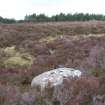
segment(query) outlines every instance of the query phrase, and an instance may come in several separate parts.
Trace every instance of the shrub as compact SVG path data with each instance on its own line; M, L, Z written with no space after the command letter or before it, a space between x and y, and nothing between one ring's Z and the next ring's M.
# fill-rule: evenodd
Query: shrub
M36 103L37 105L37 102L40 102L40 105L44 105L42 104L49 105L92 105L92 99L93 95L95 95L97 90L99 86L99 82L96 78L92 77L83 77L79 78L64 78L64 82L63 84L59 86L51 87L49 85L45 88L46 89L40 92L39 90L40 95L39 95L37 100Z
M105 48L102 46L96 45L96 46L92 48L90 52L89 57L86 58L84 62L83 60L84 64L84 68L88 71L87 72L95 76L102 76L105 72Z

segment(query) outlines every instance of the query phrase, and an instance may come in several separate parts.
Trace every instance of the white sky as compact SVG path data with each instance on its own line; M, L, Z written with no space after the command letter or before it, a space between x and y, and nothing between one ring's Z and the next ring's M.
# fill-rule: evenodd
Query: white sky
M61 13L59 12L68 13L73 13L78 12L89 13L104 14L105 16L105 0L0 0L0 16L9 18L22 19L23 19L26 14L30 14L37 13L35 14L45 13L45 14L50 16L56 14Z

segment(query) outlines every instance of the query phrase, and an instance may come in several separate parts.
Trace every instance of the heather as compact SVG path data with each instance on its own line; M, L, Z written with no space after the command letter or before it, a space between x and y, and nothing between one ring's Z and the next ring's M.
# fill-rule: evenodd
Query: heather
M52 105L105 105L105 22L93 21L87 22L61 22L55 23L57 22L45 23L28 23L6 24L0 24L0 105L49 105L48 101L49 99ZM46 90L43 96L40 92L34 90L31 86L31 82L34 77L44 72L55 69L61 67L65 67L77 69L80 69L83 74L83 76L79 78L65 78L62 86L55 89L57 91L53 94L53 88L46 87ZM61 95L62 93L62 97L60 97Z

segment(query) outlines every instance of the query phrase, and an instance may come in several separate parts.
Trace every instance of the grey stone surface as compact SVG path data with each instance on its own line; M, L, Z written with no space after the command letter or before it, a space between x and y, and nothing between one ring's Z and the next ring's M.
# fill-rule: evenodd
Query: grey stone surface
M76 70L72 68L60 68L56 69L49 71L43 73L37 76L32 80L31 85L32 87L36 86L40 86L41 88L45 88L48 84L50 82L52 87L57 85L61 85L63 82L63 78L66 77L80 77L82 73L81 72L80 70Z

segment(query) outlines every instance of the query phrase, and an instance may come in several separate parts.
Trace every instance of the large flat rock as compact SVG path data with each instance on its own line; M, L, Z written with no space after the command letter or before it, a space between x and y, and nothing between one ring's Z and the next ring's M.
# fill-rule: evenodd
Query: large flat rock
M32 80L31 87L34 87L32 88L36 90L36 92L38 92L40 94L39 99L36 100L40 103L37 104L44 105L44 104L47 105L67 105L65 104L69 101L70 97L71 96L72 96L72 82L71 83L71 84L68 82L72 81L72 80L73 78L75 81L75 76L77 80L78 79L81 77L82 73L80 70L76 70L72 68L59 68L57 69L51 70L43 73L37 76Z
M58 86L56 85L61 85L63 83L63 79L67 77L80 77L82 73L81 72L80 70L76 70L72 68L60 68L56 69L49 71L43 73L35 77L32 81L31 86L34 87L39 86L43 89L48 86L49 82L51 86L51 87Z

